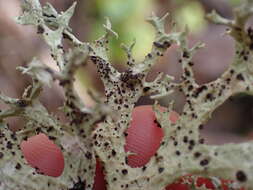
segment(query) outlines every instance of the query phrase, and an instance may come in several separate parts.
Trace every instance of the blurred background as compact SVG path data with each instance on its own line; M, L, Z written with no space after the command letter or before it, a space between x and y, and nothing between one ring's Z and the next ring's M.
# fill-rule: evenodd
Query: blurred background
M153 12L160 16L164 15L167 11L171 14L167 22L167 31L170 32L170 26L175 22L177 26L178 30L184 29L187 25L190 31L189 40L191 45L199 41L205 42L206 47L200 50L194 58L194 70L197 81L200 84L214 80L221 75L233 59L234 43L230 37L225 35L225 27L214 25L205 20L205 14L214 9L220 14L227 18L232 18L232 8L240 4L241 0L123 0L77 0L77 4L76 11L71 21L71 26L75 35L82 41L91 41L100 37L103 33L103 29L102 25L105 21L105 17L109 17L113 25L113 29L119 34L119 39L112 39L110 43L110 58L115 67L120 70L124 70L126 67L125 63L126 57L121 49L119 48L121 43L129 44L136 38L136 45L134 48L134 55L135 59L140 61L150 50L154 36L154 29L144 20ZM29 26L20 26L15 23L13 18L21 14L20 4L20 0L0 0L0 91L12 97L20 97L24 89L30 82L29 78L20 74L16 69L17 66L24 66L35 56L54 69L55 67L53 60L51 59L49 50L44 42L36 33L36 28ZM232 97L216 110L211 120L207 123L202 135L206 138L208 143L213 144L220 144L228 142L240 142L245 141L253 137L252 133L253 119L253 98L249 96L244 95ZM99 78L94 65L89 64L78 71L76 75L76 89L87 105L92 106L93 102L87 93L87 89L102 96L103 96L103 85ZM181 74L181 66L178 62L179 54L176 49L170 48L151 71L148 78L150 80L154 79L159 71L172 75L178 80ZM58 107L62 105L63 99L63 95L61 90L56 83L51 89L46 87L40 99L50 111L59 114ZM170 99L175 99L175 110L180 112L184 103L184 96L176 91L172 96L160 100L161 105L167 105ZM73 0L41 0L42 4L49 2L59 11L66 10L73 2ZM15 118L10 120L10 127L19 129L22 125L22 120ZM139 100L138 105L147 104L154 102L147 97L143 97ZM7 107L0 103L0 110Z

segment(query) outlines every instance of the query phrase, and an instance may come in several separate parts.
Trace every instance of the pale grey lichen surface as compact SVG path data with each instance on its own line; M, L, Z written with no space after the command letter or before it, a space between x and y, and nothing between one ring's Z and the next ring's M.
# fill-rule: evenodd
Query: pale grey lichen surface
M128 56L128 69L121 73L112 66L107 56L109 36L117 37L108 19L104 26L106 34L96 41L91 43L84 43L78 40L72 33L69 23L74 11L75 3L66 12L58 13L51 5L41 6L38 0L24 0L22 4L23 14L16 19L19 24L37 26L37 33L41 35L49 46L52 56L59 68L59 72L52 70L35 58L34 58L27 68L19 68L23 73L31 76L33 80L32 85L26 88L21 98L16 99L0 94L0 100L9 105L9 109L0 111L0 190L53 190L58 189L65 190L92 189L96 163L95 157L99 158L104 166L108 190L128 189L133 190L163 190L165 186L182 176L189 173L208 177L220 177L224 179L232 179L236 182L231 185L231 189L236 189L240 184L249 189L253 189L253 143L249 142L241 144L228 144L220 146L214 146L206 145L198 132L211 116L212 112L226 100L235 94L242 93L253 94L253 67L252 63L253 39L253 30L245 27L245 23L253 13L253 1L246 1L242 6L235 10L235 20L227 20L214 13L207 17L214 23L226 25L228 28L227 33L235 39L235 51L234 60L220 78L209 83L201 85L197 84L194 78L192 56L204 44L198 44L190 48L187 43L187 31L165 33L164 24L167 15L161 18L152 15L148 20L154 27L156 31L156 36L151 51L142 62L136 63L131 54L134 43L129 46L122 46ZM126 130L131 120L131 112L138 99L144 95L149 95L155 99L168 95L177 88L184 93L186 98L186 103L178 121L174 124L168 120L168 116L173 108L172 102L166 112L161 112L156 103L154 109L157 119L164 131L165 135L157 152L151 159L148 164L141 168L132 168L125 163L130 152L125 152L124 147ZM19 145L22 140L39 133L45 133L59 145L63 151L65 162L64 174L57 178L50 177L39 174L27 164L22 155ZM97 104L92 108L86 107L75 92L73 85L75 71L86 64L89 59L96 65L105 87L105 100L96 99ZM152 82L146 82L146 76L157 60L173 44L177 44L182 54L180 61L182 63L183 71L180 83L174 83L173 77L161 74ZM38 99L44 85L50 85L53 81L58 81L65 94L65 102L62 110L66 113L69 119L69 123L62 123L53 115L48 112ZM26 122L23 129L15 133L9 130L4 118L13 116L22 117ZM68 40L72 47L65 51L63 47L63 40Z

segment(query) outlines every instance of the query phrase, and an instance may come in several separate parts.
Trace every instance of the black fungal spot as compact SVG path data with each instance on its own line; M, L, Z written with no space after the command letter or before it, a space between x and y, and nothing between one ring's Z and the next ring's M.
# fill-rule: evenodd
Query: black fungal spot
M85 180L83 181L82 182L80 177L78 177L78 182L74 184L72 188L68 189L71 190L85 190L86 186L86 181Z
M195 88L191 85L188 86L188 91L194 90L192 89Z
M209 164L209 161L206 159L204 159L200 161L200 165L203 166L205 166Z
M194 63L192 62L187 63L190 65L188 66L194 66Z
M0 138L1 138L5 137L4 132L3 134L0 130Z
M8 141L6 146L8 149L12 149L13 144L11 143L13 142Z
M192 147L193 146L195 145L195 141L194 140L190 140L189 143Z
M41 25L38 25L37 30L37 34L43 34L45 30L44 29Z
M155 47L159 48L163 48L163 44L158 42L155 42L153 43Z
M237 75L236 78L238 80L244 81L244 78L242 74L241 73Z
M183 142L186 143L188 142L188 137L186 136L183 137Z
M121 171L123 175L127 175L128 174L128 170L126 169L124 169Z
M167 48L171 46L171 43L168 41L164 41L163 44L165 48Z
M22 140L27 141L28 137L26 136L22 138L24 139Z
M128 88L131 88L129 89L134 90L134 87L135 83L139 81L140 83L140 81L143 77L143 75L139 74L134 74L132 70L128 69L130 70L128 70L123 73L121 73L120 78L121 81L126 83Z
M203 139L199 139L199 143L202 144L204 144L205 140L202 138Z
M86 152L85 155L85 157L89 160L93 159L92 158L92 154L90 152Z
M116 152L113 148L112 152L112 156L115 156L116 154Z
M150 58L152 58L152 54L150 53L149 53L146 55Z
M52 141L56 140L56 137L52 136L47 137L51 140L54 140Z
M38 135L41 131L42 131L40 127L37 127L35 130Z
M18 164L14 167L18 170L20 170L22 166L21 165L20 163L16 163Z
M206 90L207 90L207 86L205 85L200 86L202 87L197 88L194 92L192 96L196 98L197 98L199 94Z
M29 103L25 100L21 99L17 101L17 105L22 108L27 106L28 104Z
M161 173L165 170L164 169L163 167L159 167L158 170L159 173Z
M247 181L247 177L245 173L243 171L239 170L240 171L237 171L236 175L236 179L240 182L246 182Z
M156 42L153 43L155 47L165 49L170 47L171 45L171 43L167 41L162 42L164 43Z
M61 45L57 45L58 50L59 49L63 49L63 46ZM51 69L50 70L51 72Z
M184 51L182 56L185 58L189 58L190 57L188 52Z
M146 92L150 90L150 87L144 87L143 90L143 92Z
M201 155L201 153L199 152L195 152L194 155L195 158L199 158Z
M213 94L209 93L206 95L206 99L212 101L214 98Z
M204 127L205 126L201 124L200 126L199 124L199 130L202 130Z
M54 127L50 126L47 128L47 132L52 132L54 129Z
M17 140L16 133L14 131L11 135L12 140L16 141Z
M159 122L158 122L155 118L154 123L157 124L157 127L162 128L162 127Z
M188 146L188 150L192 150L194 147L195 146L190 146L192 145Z
M190 71L187 69L185 69L184 72L187 77L190 77L191 75Z
M61 80L59 83L60 86L64 86L71 83L72 82L68 79L64 79L66 80Z

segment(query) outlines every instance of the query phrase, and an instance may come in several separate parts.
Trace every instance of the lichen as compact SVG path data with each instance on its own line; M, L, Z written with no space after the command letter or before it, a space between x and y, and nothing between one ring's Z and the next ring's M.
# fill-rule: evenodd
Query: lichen
M228 144L217 146L206 145L200 137L200 129L209 119L214 110L230 97L239 93L253 94L253 69L252 65L253 31L250 27L245 30L245 23L253 13L252 1L245 1L243 5L235 10L235 16L234 20L225 19L214 12L207 17L213 22L228 26L227 33L233 37L236 43L234 59L227 70L217 80L201 85L197 84L194 77L192 57L197 50L203 47L203 43L197 44L190 48L187 42L187 31L166 33L164 27L165 20L168 14L161 18L152 15L148 20L156 30L156 35L151 50L140 63L136 63L132 55L132 49L135 42L128 46L122 45L128 57L128 69L123 72L117 71L111 64L107 55L109 38L118 36L113 30L109 20L106 20L104 36L92 43L81 42L73 34L68 24L74 12L75 2L66 12L58 13L49 3L42 8L38 0L24 0L22 5L23 14L17 18L19 24L37 26L37 33L41 35L50 48L52 57L59 67L59 71L52 70L35 58L28 66L19 68L23 73L32 76L32 84L25 89L21 98L16 99L0 94L0 100L9 105L9 109L0 112L0 190L25 190L29 189L42 190L53 190L57 189L68 190L81 188L91 190L93 186L96 162L96 156L103 163L108 190L128 189L133 190L161 190L181 176L188 174L210 177L218 188L219 184L217 177L234 180L236 184L230 189L236 189L240 184L248 189L253 189L253 142L238 144ZM157 152L143 168L131 168L127 163L127 156L132 153L124 151L125 134L131 120L131 113L135 104L142 95L149 95L155 99L168 95L177 89L185 93L186 101L182 113L176 123L169 122L168 116L173 109L173 103L169 102L168 111L160 111L158 103L153 106L157 119L164 131L164 136L160 147ZM65 166L63 174L58 179L42 175L28 165L23 157L19 146L22 140L39 133L45 133L60 146L64 154ZM97 104L91 108L85 106L75 91L73 86L75 70L86 64L90 59L96 66L105 88L105 100L94 98ZM172 44L177 44L181 52L181 60L183 71L180 82L176 83L171 76L160 74L153 82L147 82L146 77L152 67L159 58ZM47 111L45 107L39 102L39 97L44 85L49 85L54 81L58 81L64 92L65 96L63 111L69 119L69 123L63 123ZM14 133L8 129L5 119L12 116L17 116L23 118L25 122L24 128ZM63 40L68 40L72 47L66 51L63 47Z

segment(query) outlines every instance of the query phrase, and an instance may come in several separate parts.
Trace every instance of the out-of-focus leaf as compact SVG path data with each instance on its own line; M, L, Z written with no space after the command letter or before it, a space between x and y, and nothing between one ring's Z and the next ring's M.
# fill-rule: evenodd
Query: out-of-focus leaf
M243 2L240 0L229 0L231 1L227 1L233 6L237 6L241 4Z
M202 29L203 29L206 24L206 22L204 18L205 13L203 8L200 3L196 1L191 1L193 2L188 2L183 5L179 10L175 11L175 16L177 25L182 29L186 27L187 26L191 32L195 33L198 32Z
M96 23L93 23L91 35L91 38L94 39L100 34L102 29L100 21L104 19L104 17L109 17L113 25L113 29L117 29L116 32L120 35L120 40L112 39L110 46L112 52L109 56L114 62L121 63L126 61L126 57L123 51L119 48L121 43L128 44L134 39L136 39L135 56L134 54L136 60L140 60L150 50L151 46L152 33L153 31L151 27L144 19L151 11L152 4L152 0L137 0L139 1L131 0L127 1L115 0L110 0L106 1L96 0L97 7L97 11L100 18Z

